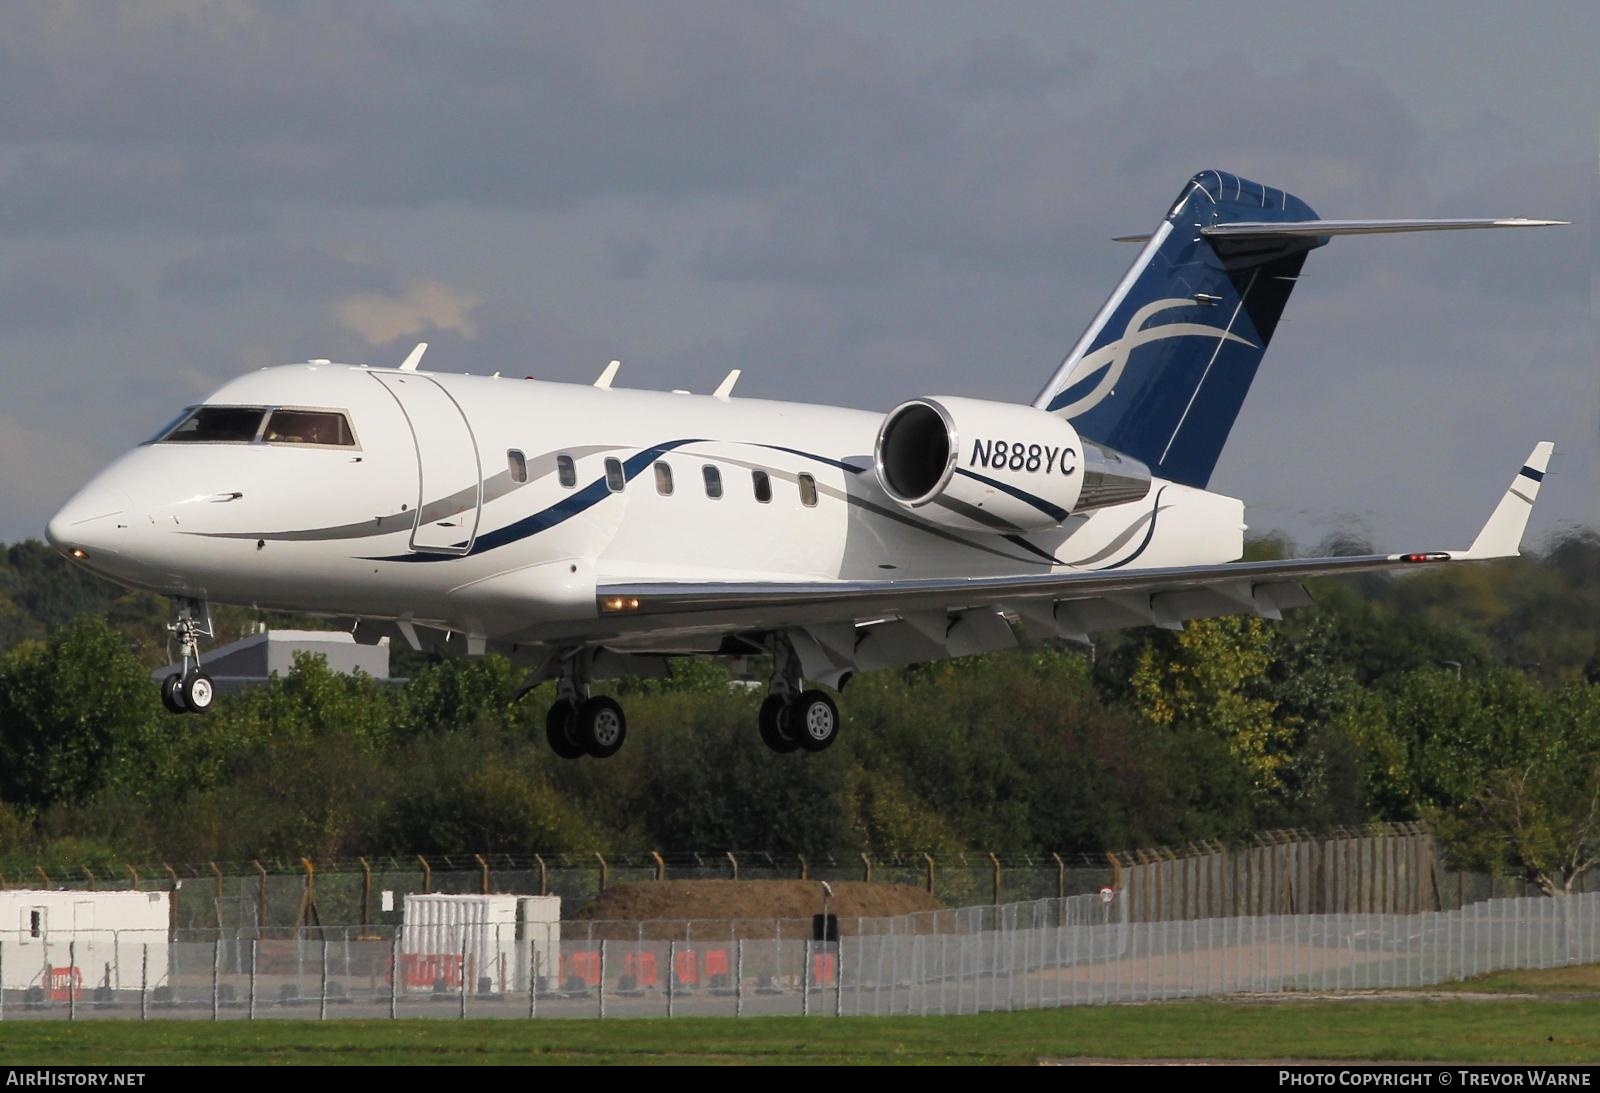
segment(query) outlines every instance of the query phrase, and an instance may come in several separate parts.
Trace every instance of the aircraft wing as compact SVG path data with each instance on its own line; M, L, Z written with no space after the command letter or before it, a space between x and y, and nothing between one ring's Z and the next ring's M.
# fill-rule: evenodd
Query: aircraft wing
M623 632L648 641L648 635L732 633L782 630L793 640L808 677L830 683L853 669L890 666L1004 648L1017 642L1007 616L1019 616L1033 636L1085 640L1094 632L1148 625L1179 629L1190 619L1236 613L1279 619L1282 611L1313 602L1299 582L1306 578L1515 556L1554 446L1544 441L1535 447L1470 548L1359 556L1309 558L1122 571L1076 571L984 577L812 582L613 582L597 588L601 613L614 618Z

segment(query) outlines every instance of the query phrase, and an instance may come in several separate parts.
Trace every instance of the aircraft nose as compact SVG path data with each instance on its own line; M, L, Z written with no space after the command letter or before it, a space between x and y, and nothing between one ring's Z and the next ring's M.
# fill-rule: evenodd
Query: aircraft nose
M117 531L127 529L129 514L133 506L130 498L121 491L91 484L71 499L49 522L46 529L47 539L56 549L80 560L96 550L116 550Z

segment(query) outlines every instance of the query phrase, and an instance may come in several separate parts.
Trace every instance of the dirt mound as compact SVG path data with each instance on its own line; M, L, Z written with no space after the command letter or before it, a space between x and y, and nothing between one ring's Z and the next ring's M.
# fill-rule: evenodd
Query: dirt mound
M596 901L573 915L573 921L606 922L608 935L638 937L637 923L646 923L643 936L679 936L684 922L692 919L698 933L702 923L725 923L738 937L772 937L774 920L785 920L784 937L796 930L795 921L800 919L809 932L811 916L822 910L821 883L808 880L666 880L620 884L607 889ZM853 932L855 918L891 916L940 909L943 905L920 887L876 883L832 881L828 910L838 915L841 932Z

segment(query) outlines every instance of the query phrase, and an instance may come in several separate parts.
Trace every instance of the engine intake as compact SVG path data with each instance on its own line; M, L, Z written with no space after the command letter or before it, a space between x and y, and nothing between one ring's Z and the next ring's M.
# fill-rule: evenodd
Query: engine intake
M949 526L1006 533L1041 530L1063 524L1071 515L1144 498L1151 486L1150 470L1137 460L1082 438L1066 419L1032 407L964 398L913 398L885 416L876 441L876 466L879 483L890 498L930 520Z

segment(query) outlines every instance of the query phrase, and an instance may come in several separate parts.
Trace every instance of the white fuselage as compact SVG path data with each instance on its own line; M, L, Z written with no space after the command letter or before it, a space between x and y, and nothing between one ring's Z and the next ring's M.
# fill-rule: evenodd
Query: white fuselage
M1158 480L1144 499L1073 517L1057 528L1024 536L943 528L885 495L871 470L880 414L832 407L313 363L268 369L233 380L207 399L206 405L335 410L347 415L355 440L347 446L262 442L146 443L123 456L86 486L50 523L50 538L92 569L124 583L164 594L285 610L413 622L492 642L596 642L664 624L599 613L595 586L615 581L831 582L1165 567L1232 561L1242 553L1243 505L1231 498ZM720 476L721 498L707 496L706 468ZM657 462L670 468L672 493L659 490ZM757 500L756 472L767 475L771 500ZM571 486L562 483L561 456L572 460Z

